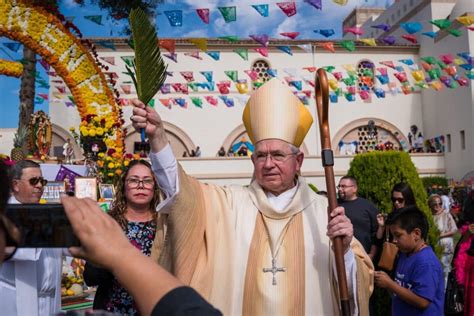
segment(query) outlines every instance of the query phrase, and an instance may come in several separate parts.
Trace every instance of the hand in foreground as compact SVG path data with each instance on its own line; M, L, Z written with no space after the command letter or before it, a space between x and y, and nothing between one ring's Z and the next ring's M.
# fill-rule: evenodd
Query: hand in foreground
M331 219L327 227L327 235L331 240L338 236L342 236L342 242L344 253L349 249L352 240L353 234L353 226L349 218L345 216L345 212L343 207L337 207L330 213Z
M385 214L380 213L378 214L377 214L376 218L378 226L384 227L385 225Z
M377 286L381 288L386 288L390 286L390 284L394 282L386 272L382 271L375 271L374 274L374 281L376 285Z
M96 202L90 199L80 199L73 197L62 195L61 200L68 218L71 223L74 232L80 241L81 247L73 247L69 248L70 253L75 257L79 257L87 260L99 266L112 270L113 265L126 257L128 253L133 252L134 248L130 244L123 231L114 219L102 211L99 207Z

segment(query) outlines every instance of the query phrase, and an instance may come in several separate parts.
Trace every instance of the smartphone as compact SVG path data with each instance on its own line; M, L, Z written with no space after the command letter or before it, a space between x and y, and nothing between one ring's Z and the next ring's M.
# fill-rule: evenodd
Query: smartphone
M80 242L74 234L70 223L66 215L62 204L9 204L6 209L6 215L16 226L20 231L20 241L18 245L19 248L65 248L73 246L79 246Z

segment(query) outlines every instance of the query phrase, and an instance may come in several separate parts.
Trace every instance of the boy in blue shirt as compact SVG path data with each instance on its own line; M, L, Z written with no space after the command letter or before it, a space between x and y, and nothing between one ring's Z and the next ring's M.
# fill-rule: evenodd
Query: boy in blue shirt
M441 264L431 248L425 242L428 232L428 222L426 217L416 206L411 206L390 214L386 222L393 237L393 241L397 246L400 252L395 271L395 280L393 280L383 271L375 271L375 284L380 287L388 289L392 294L392 316L401 315L405 316L416 315L443 315L444 307L444 279Z

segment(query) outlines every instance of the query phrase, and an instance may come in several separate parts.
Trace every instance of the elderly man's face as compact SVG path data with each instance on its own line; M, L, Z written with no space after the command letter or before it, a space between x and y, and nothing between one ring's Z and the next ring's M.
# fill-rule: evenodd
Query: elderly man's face
M24 168L22 174L21 179L14 179L12 185L14 194L17 200L22 203L38 203L44 191L44 187L41 180L35 184L31 184L29 180L34 179L42 178L41 168Z
M252 156L252 160L254 167L255 176L258 184L262 186L263 189L277 195L286 191L295 185L295 176L300 170L305 155L302 152L292 153L289 144L279 139L268 139L260 141L256 144L254 152Z

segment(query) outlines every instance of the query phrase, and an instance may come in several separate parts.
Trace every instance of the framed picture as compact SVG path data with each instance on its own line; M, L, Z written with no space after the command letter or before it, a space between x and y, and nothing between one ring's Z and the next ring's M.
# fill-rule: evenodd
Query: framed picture
M107 201L112 200L113 200L115 196L115 192L114 187L112 184L99 184L99 188L100 198L101 198Z
M97 201L97 180L96 178L86 177L77 177L76 176L74 185L75 189L75 196L78 198L90 198L96 201Z
M65 192L66 191L65 184L63 181L55 181L53 182L48 182L46 186L44 188L43 194L41 198L47 201L47 203L59 203L60 201L60 194Z

